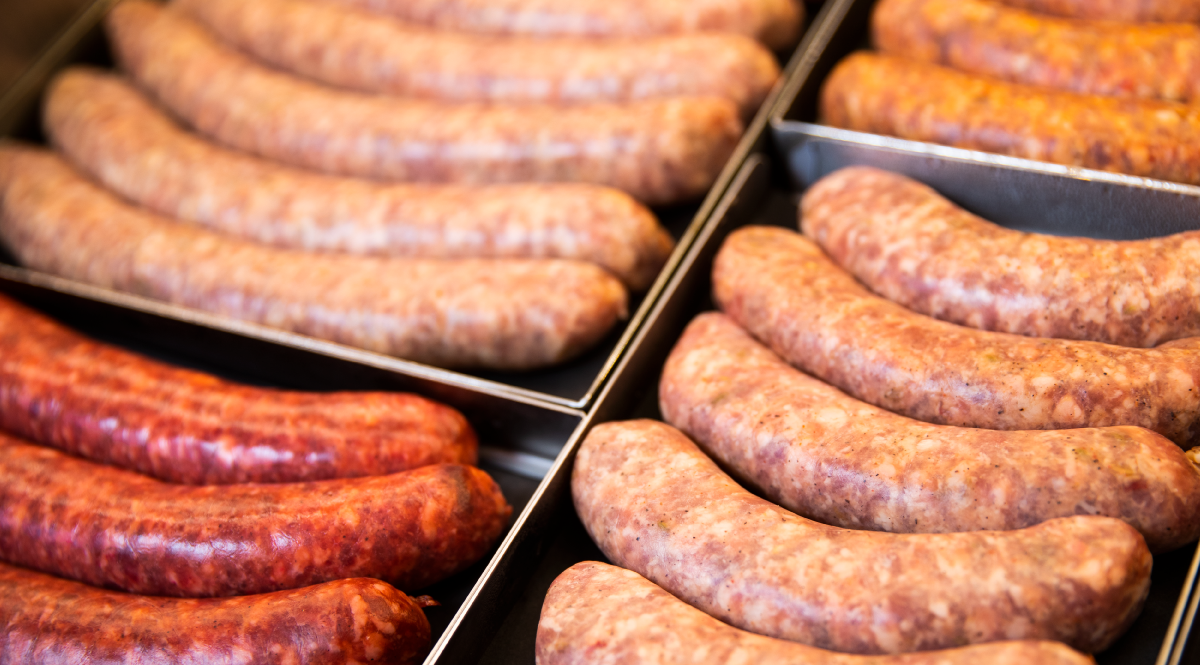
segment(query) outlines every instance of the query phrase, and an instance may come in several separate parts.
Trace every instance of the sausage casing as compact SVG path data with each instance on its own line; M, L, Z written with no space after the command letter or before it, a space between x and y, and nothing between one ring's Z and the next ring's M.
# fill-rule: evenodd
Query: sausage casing
M129 0L112 8L106 23L117 60L138 84L197 130L239 150L318 171L391 180L476 184L509 182L574 181L613 186L649 203L666 203L698 197L707 190L734 149L743 129L735 105L725 99L684 97L619 104L594 104L574 106L443 103L335 90L264 67L219 42L181 11L142 0Z
M867 167L851 167L832 174L812 185L802 198L800 226L830 257L876 293L917 312L970 327L1040 337L1090 340L1132 347L1150 347L1172 340L1200 335L1200 230L1138 241L1117 241L1032 234L1006 229L967 212L920 183L900 175Z
M411 664L420 663L429 649L431 630L419 599L411 599L384 582L363 578L337 580L300 589L226 599L182 599L142 596L98 589L0 563L0 646L0 662L29 665L58 665L62 663L103 663L137 665L174 665L180 663L251 662L264 665L310 664L331 665L353 662Z
M470 259L410 259L321 254L267 247L192 228L132 207L83 178L51 152L26 147L0 146L0 195L3 205L0 239L25 266L85 282L436 365L520 369L545 366L579 354L603 336L626 313L627 297L621 283L596 265L570 260Z
M1004 4L1037 12L1072 18L1132 22L1200 22L1200 1L1196 0L998 0Z
M0 559L92 585L151 595L201 597L253 594L295 588L348 577L374 577L406 590L418 589L451 575L481 558L502 532L512 511L492 478L475 467L441 464L384 476L269 485L249 484L198 487L164 483L132 472L95 464L0 434Z
M925 422L1003 430L1065 429L1125 425L1146 427L1182 445L1196 442L1200 423L1200 337L1177 340L1153 349L1137 349L1085 341L1034 338L967 328L917 314L871 293L825 256L817 245L797 233L781 228L748 227L731 234L716 258L713 274L714 293L719 306L737 323L793 365L866 402Z
M765 637L730 627L679 600L637 573L597 562L586 561L570 567L554 581L543 604L536 640L537 665L582 665L601 662L628 665L714 665L726 663L754 663L762 665L939 665L976 664L999 665L1089 665L1092 659L1053 641L1010 641L931 652L875 657L836 653L778 639Z
M1200 185L1200 106L1163 101L1086 95L1022 85L960 73L944 67L893 56L861 52L843 59L822 86L820 108L824 121L833 126L1037 160Z
M740 488L678 430L657 422L645 420L598 425L581 444L571 479L576 510L590 535L611 562L639 573L687 603L727 623L760 634L850 653L903 653L1008 639L1055 639L1089 653L1104 649L1134 620L1148 590L1151 557L1140 534L1123 522L1107 517L1061 517L1027 529L946 534L896 534L840 529L801 518Z
M1079 514L1118 517L1140 530L1151 551L1169 551L1200 538L1200 471L1174 443L1146 429L1127 427L1011 432L929 425L866 404L794 369L719 312L697 316L681 337L663 369L659 392L663 415L731 471L773 501L807 518L841 527L907 533L934 533L1020 529L1053 518Z
M65 70L50 84L44 103L43 126L55 145L83 170L124 197L157 212L238 237L280 247L359 254L435 258L563 258L589 261L605 268L637 291L648 287L668 257L674 243L649 210L619 190L577 183L482 185L478 186L386 183L362 179L336 177L293 168L218 146L185 131L124 79L98 70L77 67Z

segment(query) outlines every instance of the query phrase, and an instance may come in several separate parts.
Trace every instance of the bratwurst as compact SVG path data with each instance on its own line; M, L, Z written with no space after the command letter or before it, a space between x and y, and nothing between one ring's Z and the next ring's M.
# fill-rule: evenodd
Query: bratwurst
M1104 20L1130 22L1200 22L1200 0L998 0L1004 4L1046 14L1082 19Z

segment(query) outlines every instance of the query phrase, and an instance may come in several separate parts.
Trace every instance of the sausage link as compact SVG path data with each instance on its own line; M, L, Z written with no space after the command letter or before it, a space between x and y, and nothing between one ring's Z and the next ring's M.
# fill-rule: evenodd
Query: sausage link
M0 559L85 583L151 595L202 597L252 594L295 588L348 577L377 577L406 590L419 589L454 574L484 556L506 526L511 510L493 479L475 467L441 464L384 476L269 485L249 484L199 487L164 483L132 472L95 464L0 434Z
M1200 26L1184 23L1148 25L1130 25L1101 21L1083 21L1048 17L1005 6L989 0L881 0L872 13L872 31L874 46L891 54L940 64L973 74L1024 84L1090 94L1190 102L1200 97Z
M567 4L560 0L333 0L340 3L443 29L499 34L525 35L537 37L564 36L608 38L703 32L728 32L757 38L776 51L789 47L799 39L805 13L803 3L793 0L657 0L650 2L635 0L574 0Z
M4 200L0 239L25 266L77 280L436 365L519 369L545 366L577 355L601 338L626 312L627 296L620 282L598 267L578 261L501 259L398 259L316 254L266 247L182 225L135 208L82 178L53 153L29 148L0 146L0 196Z
M44 102L43 126L56 146L84 171L124 197L157 212L238 237L280 247L359 254L435 258L566 258L597 263L638 291L649 286L668 257L674 243L650 211L619 190L584 184L518 184L479 186L381 183L363 179L335 177L293 168L220 147L183 130L124 79L91 68L69 68L52 81Z
M960 665L1089 665L1095 661L1061 644L1048 641L1010 641L931 652L876 657L836 653L755 634L730 627L679 600L636 573L597 562L581 562L564 571L551 585L541 612L536 641L537 665L589 665L593 663L620 663L624 665L697 665L735 663L755 663L759 665Z
M1200 22L1200 1L1196 0L997 0L1007 5L1032 11L1070 18L1132 22Z
M777 228L751 227L732 234L715 261L713 278L716 301L731 318L791 364L871 404L926 422L1001 430L1062 429L1132 425L1151 429L1183 446L1198 443L1200 423L1200 338L1186 338L1152 349L1134 349L1093 342L1033 338L966 328L920 315L874 295L829 260L816 245L797 233Z
M0 566L0 652L0 662L16 665L58 665L64 663L102 663L116 665L164 665L214 663L253 663L261 665L328 665L369 662L403 665L420 663L430 648L431 627L423 612L422 599L411 599L382 581L362 578L338 580L296 590L225 599L181 599L141 596L103 590L6 565Z
M575 506L589 534L611 562L639 573L685 602L725 622L755 633L849 653L903 653L1009 639L1056 639L1083 651L1103 651L1137 616L1148 590L1151 556L1138 532L1120 520L1094 516L1059 518L1019 531L982 531L953 534L896 534L840 529L801 518L740 488L680 432L662 423L644 420L597 425L580 447L571 480Z
M1200 185L1200 106L1160 101L1085 95L1021 85L973 76L922 62L869 53L855 53L841 62L822 86L820 107L824 122L837 127L1057 163Z
M1018 529L1069 515L1101 515L1120 518L1140 531L1152 552L1170 551L1200 538L1200 471L1174 443L1148 430L1130 427L1011 432L929 425L866 404L796 370L719 313L707 313L692 321L666 362L658 392L664 418L684 432L726 468L773 501L812 520L843 527L905 533L931 533Z
M273 65L334 86L420 98L501 103L577 103L620 102L675 96L708 96L726 98L736 104L745 118L753 115L780 74L772 53L748 37L724 33L607 40L576 39L528 39L484 36L444 31L406 23L321 0L260 0L252 4L233 0L174 0L176 4L228 43Z
M203 373L178 368L87 338L30 309L0 295L0 429L96 461L137 471L172 483L209 484L292 482L387 474L436 463L476 463L477 437L464 417L450 407L410 394L375 392L305 393L237 385Z
M372 95L332 89L266 68L216 41L181 11L142 0L129 0L112 8L105 23L118 61L143 88L196 129L232 147L280 161L325 172L384 179L471 184L532 181L578 181L613 186L649 203L667 203L698 197L707 190L733 150L743 129L734 103L720 98L675 98L620 104L594 104L577 106L458 104Z
M1025 233L1006 229L963 210L924 185L900 175L867 167L852 167L834 173L814 184L802 198L800 222L805 234L817 242L832 259L881 296L924 314L974 328L1043 337L1089 340L1134 347L1152 347L1167 341L1200 335L1200 230L1138 241L1115 241Z

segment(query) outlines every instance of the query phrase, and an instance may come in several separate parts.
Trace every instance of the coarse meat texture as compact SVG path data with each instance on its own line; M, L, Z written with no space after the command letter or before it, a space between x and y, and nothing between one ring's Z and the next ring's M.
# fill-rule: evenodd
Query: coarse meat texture
M997 0L1004 4L1036 12L1072 18L1129 22L1200 22L1200 1L1194 0Z

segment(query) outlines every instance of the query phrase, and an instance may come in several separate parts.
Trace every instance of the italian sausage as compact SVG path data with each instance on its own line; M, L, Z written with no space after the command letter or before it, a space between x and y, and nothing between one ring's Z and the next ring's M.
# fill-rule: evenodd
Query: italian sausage
M759 634L849 653L904 653L1009 639L1055 639L1087 652L1101 651L1125 630L1139 612L1148 588L1151 557L1139 533L1120 520L1093 516L1058 518L1019 531L982 531L953 534L897 534L848 530L809 521L743 490L678 430L650 420L598 425L580 446L572 477L574 504L589 534L611 562L637 572L685 602L729 624Z
M556 0L334 0L341 3L444 29L497 34L525 35L538 37L565 36L609 38L699 32L729 32L754 37L777 51L793 45L799 38L804 19L804 5L794 0L657 0L651 3L632 0L576 0L566 3Z
M1004 4L1037 12L1072 18L1132 22L1200 22L1200 1L1194 0L998 0Z
M95 461L137 471L170 482L193 484L274 483L388 474L431 464L446 463L475 464L478 440L465 418L454 409L412 394L376 392L303 393L238 385L213 376L168 365L83 336L34 311L0 295L0 429Z
M714 295L722 311L791 364L871 404L926 422L1001 430L1061 429L1130 425L1151 429L1182 445L1196 444L1200 431L1200 337L1186 338L1151 349L1135 349L1094 342L1033 338L966 328L920 315L874 295L829 260L814 243L798 234L781 228L751 227L732 233L719 253L713 268Z
M271 248L192 228L132 207L81 177L55 154L31 148L0 146L0 195L3 205L0 239L23 265L64 277L436 365L520 369L544 366L575 356L601 338L626 311L626 294L620 282L593 264L564 260L477 259L404 259L312 254L301 251Z
M924 314L970 327L1032 336L1090 340L1133 347L1151 347L1167 341L1200 335L1200 230L1138 241L1115 241L1025 233L1006 229L965 211L922 184L900 175L865 167L851 167L816 182L802 198L800 224L805 232L836 262L881 296Z
M139 474L92 463L0 434L0 560L90 584L150 595L201 597L254 594L295 588L348 577L375 577L406 590L419 589L454 574L484 556L506 526L511 510L493 479L475 467L441 464L384 476L282 484L245 484L199 487L164 483Z
M532 181L579 181L617 187L648 203L667 203L697 197L706 191L732 152L743 129L734 103L720 98L672 98L620 104L556 105L503 105L448 103L374 95L333 89L266 68L217 41L183 12L143 0L132 0L113 7L105 21L117 60L145 90L199 131L240 150L323 172L394 180L475 184Z
M404 664L419 664L430 648L431 628L421 608L430 602L425 597L412 599L382 581L360 578L339 580L295 590L225 599L182 599L141 596L103 590L6 565L0 566L0 652L0 662L27 665L59 665L63 663L98 663L135 665L229 663L334 665L369 662Z
M841 527L905 533L931 533L1018 529L1069 515L1101 515L1120 518L1141 532L1152 552L1170 551L1200 538L1200 470L1174 443L1148 430L1131 427L1012 432L930 425L871 406L796 370L751 337L723 314L709 313L695 318L678 342L664 366L658 395L663 415L735 475L773 501L807 518Z
M987 0L883 0L874 7L871 24L874 46L890 54L940 64L970 73L1024 84L1092 94L1192 102L1200 95L1200 25L1186 23L1131 25L1102 21L1085 21L1047 17Z
M230 44L280 68L338 87L419 98L500 103L576 103L623 102L673 96L709 96L726 98L736 104L744 118L753 115L780 74L772 53L748 37L726 34L707 34L599 40L573 38L537 39L486 36L452 32L402 22L324 0L261 0L252 4L233 0L177 0L173 2Z
M215 145L184 130L122 78L90 68L70 68L53 80L44 99L43 127L55 145L85 172L126 198L155 211L231 235L279 247L358 254L434 258L571 258L598 264L638 291L649 286L666 260L674 243L649 210L621 191L592 185L563 183L474 186L382 183L365 179L335 177L290 167Z
M679 600L637 573L598 562L581 562L564 571L552 584L543 605L536 636L536 662L540 665L589 665L593 663L621 663L625 665L696 665L736 663L754 663L762 665L938 665L975 664L1002 665L1089 665L1095 661L1059 643L1044 641L1011 641L930 652L876 657L838 653L758 635L730 627Z
M1022 85L969 75L931 64L884 55L859 52L840 62L822 87L820 105L823 120L833 126L1037 160L1200 185L1200 106L1162 101L1086 95Z

